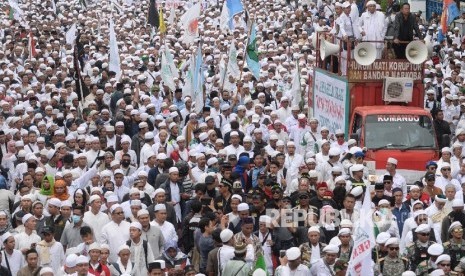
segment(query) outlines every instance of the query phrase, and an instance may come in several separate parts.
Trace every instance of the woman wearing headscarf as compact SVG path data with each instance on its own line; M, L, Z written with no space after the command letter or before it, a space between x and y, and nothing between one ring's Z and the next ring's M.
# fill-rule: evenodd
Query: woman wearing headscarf
M70 196L68 193L68 189L66 184L64 180L61 179L56 181L54 185L52 198L57 198L62 201L67 200Z
M50 175L45 175L42 180L39 193L38 193L37 197L44 205L48 199L51 198L54 192L54 177Z

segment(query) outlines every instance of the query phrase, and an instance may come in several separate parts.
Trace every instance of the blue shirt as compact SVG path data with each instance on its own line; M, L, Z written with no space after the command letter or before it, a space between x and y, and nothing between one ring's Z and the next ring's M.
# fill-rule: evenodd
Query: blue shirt
M402 233L405 220L407 220L409 217L410 210L408 206L404 203L403 202L400 208L394 207L392 210L393 215L396 217L399 230L399 233Z

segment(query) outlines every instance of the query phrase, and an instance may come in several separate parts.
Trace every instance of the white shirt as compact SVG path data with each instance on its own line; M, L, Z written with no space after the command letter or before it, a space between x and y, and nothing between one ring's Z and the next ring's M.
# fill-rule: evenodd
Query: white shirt
M238 147L234 147L231 143L229 146L225 147L225 149L227 153L227 155L231 155L236 154L234 155L239 156L243 151L244 153L244 147L241 145L236 146Z
M29 235L25 232L20 233L14 236L15 238L16 243L15 244L15 249L21 250L22 249L31 247L31 244L36 243L36 244L40 242L41 240L40 236L39 236L33 231L34 232L30 234L32 235Z
M176 242L178 241L178 237L175 229L172 223L166 221L161 225L155 220L151 222L151 225L158 226L161 230L163 234L165 241L172 241Z
M91 227L95 237L96 237L98 243L102 243L101 238L101 232L103 228L110 220L107 214L106 214L102 212L98 212L95 216L90 210L84 213L83 222L84 222Z
M65 259L63 246L60 242L56 242L49 248L50 252L50 262L48 263L43 263L41 256L41 246L37 245L36 249L39 254L39 265L42 266L47 266L52 267L54 271L58 271L60 268L64 263Z
M170 180L171 198L171 200L177 203L179 203L181 200L180 191L179 187L176 183L172 183ZM178 221L181 221L181 211L180 204L176 204L174 207L174 208Z
M104 226L102 230L101 239L101 243L108 244L110 248L110 254L109 258L110 262L116 262L117 258L118 248L122 245L130 238L129 234L129 230L130 224L129 222L123 220L120 224L117 224L113 221L111 221Z
M288 265L283 266L279 266L276 270L276 275L281 276L306 276L313 275L309 269L309 268L301 264L299 264L299 266L293 271L292 272ZM321 276L329 276L332 274L321 274L320 272L317 274L314 275L317 276L315 275Z
M364 40L373 41L384 41L385 33L386 35L387 25L385 22L385 17L382 12L376 11L372 13L365 11L360 18L360 32L365 32ZM372 43L378 48L382 48L384 44L382 43Z
M8 264L12 275L16 275L19 270L23 267L25 266L25 260L21 251L14 249L13 248L13 252L10 256L5 250L3 250L1 266L8 267L6 263L6 259L8 259Z

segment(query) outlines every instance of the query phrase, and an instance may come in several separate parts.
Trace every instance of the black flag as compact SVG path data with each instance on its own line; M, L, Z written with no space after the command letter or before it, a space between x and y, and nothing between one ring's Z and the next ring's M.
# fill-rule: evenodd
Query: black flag
M158 28L159 26L159 15L156 6L156 0L150 0L150 4L148 12L147 21L152 27L154 27Z

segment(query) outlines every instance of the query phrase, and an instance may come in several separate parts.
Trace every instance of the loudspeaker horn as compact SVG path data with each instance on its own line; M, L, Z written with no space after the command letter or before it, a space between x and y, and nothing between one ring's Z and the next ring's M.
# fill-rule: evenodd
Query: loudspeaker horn
M354 50L354 58L357 62L359 64L365 66L367 66L373 63L376 59L377 54L375 46L372 44L367 42L358 43Z
M406 57L411 63L416 64L420 64L427 60L428 56L428 51L427 47L423 42L419 41L411 41L407 46L405 51Z
M340 49L339 45L331 43L327 41L322 37L320 40L320 56L322 60L329 56L339 52L340 50Z

